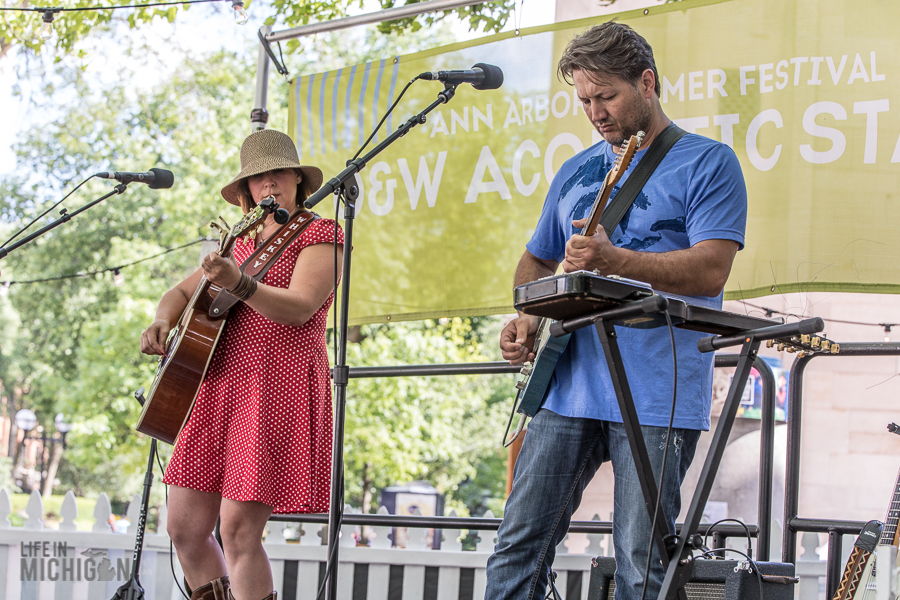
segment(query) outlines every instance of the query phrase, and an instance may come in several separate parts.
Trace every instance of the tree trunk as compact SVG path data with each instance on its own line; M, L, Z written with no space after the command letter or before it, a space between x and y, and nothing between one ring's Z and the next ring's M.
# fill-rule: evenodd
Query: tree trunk
M47 473L43 489L41 492L44 499L48 499L51 495L59 464L64 451L63 445L60 439L55 442L51 442L51 455L47 469Z

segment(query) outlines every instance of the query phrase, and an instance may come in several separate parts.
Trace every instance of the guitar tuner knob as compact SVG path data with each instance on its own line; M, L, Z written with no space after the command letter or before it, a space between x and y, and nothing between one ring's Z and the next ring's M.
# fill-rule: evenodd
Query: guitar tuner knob
M778 343L777 346L777 351L779 352L783 352L785 349L785 344L783 343Z
M800 338L801 343L805 344L809 344L810 342L810 335L806 334L802 334Z
M520 374L527 376L531 375L532 371L533 373L533 367L523 366L520 371Z
M793 346L788 346L787 348L786 346L786 351L789 353L794 353L798 350Z
M810 343L813 348L819 348L821 343L821 339L817 336L813 336Z
M829 340L826 339L822 340L821 345L822 350L827 351L829 351L831 346L831 342Z
M517 381L515 385L515 388L519 390L524 391L525 387L525 382L523 381Z
M774 340L770 339L766 341L766 347L769 348L773 348L775 344Z
M830 352L833 354L838 354L840 351L840 346L838 343L835 343L831 344Z

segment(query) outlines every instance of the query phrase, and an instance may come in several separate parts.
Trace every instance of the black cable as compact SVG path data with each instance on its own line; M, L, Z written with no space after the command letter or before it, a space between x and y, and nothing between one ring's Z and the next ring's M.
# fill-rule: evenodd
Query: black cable
M48 7L34 7L30 8L16 7L0 7L0 11L37 12L46 13L91 11L110 10L114 10L126 8L138 8L187 4L215 2L229 1L231 0L179 0L181 1L163 2L158 2L146 4L121 5L107 6L100 6L76 8Z
M415 81L419 79L419 75L408 82L396 99L387 110L368 138L358 150L351 160L356 160L377 133L381 126L392 112L408 89Z
M749 529L745 523L737 519L731 518L724 518L726 519L721 519L708 526L706 532L703 537L706 539L714 527L725 522L733 522L742 526L744 530L747 541L748 553L751 558L752 556L752 538ZM713 549L711 552L719 551L725 549Z
M199 238L199 239L174 247L165 250L157 254L149 256L127 263L94 271L58 276L28 280L20 280L0 281L0 284L20 284L39 283L69 279L89 277L94 275L111 272L136 265L184 248L209 240L206 238Z
M779 314L788 317L793 317L799 319L805 318L803 316L793 313L784 312L779 310L753 304L744 300L737 300L745 305L765 312L768 317L774 314ZM900 326L900 323L874 323L854 321L827 318L823 318L823 321L827 322L845 324L866 326L889 327Z
M94 174L81 182L65 196L41 214L33 219L30 223L17 232L0 246L0 248L4 248L11 242L31 227L36 222L58 206L82 186L98 174Z
M188 595L181 585L176 574L174 563L174 554L175 554L172 540L170 536L169 546L170 544L170 569L175 583L183 597L187 600L191 600ZM165 471L165 467L162 464L158 449L156 453L156 460L162 474L164 475ZM160 481L163 485L163 488L165 492L166 506L168 503L168 486L161 478Z
M658 480L657 489L657 496L651 524L651 531L648 546L648 555L640 600L644 600L649 581L652 552L655 546L654 539L663 490L669 446L673 426L677 394L677 358L673 324L667 308L664 313L669 330L673 361L673 386L672 403L666 437L661 470Z

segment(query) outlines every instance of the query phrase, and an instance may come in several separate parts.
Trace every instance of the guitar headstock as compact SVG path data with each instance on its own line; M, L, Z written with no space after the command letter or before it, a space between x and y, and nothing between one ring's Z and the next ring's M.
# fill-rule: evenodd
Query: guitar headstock
M645 133L640 130L638 133L630 137L627 141L622 144L617 152L617 158L608 175L607 182L607 186L614 186L624 174L627 170L637 150L640 146Z
M836 354L840 353L840 345L828 339L824 334L816 335L811 335L806 334L786 339L767 340L766 348L775 348L779 351L785 351L789 353L797 353L800 358L809 355L819 353L827 353Z
M228 255L236 239L246 235L255 235L261 231L268 212L263 206L256 206L242 217L233 227L229 227L225 220L219 217L224 227L216 222L211 222L210 226L219 230L221 234L218 253L222 256Z

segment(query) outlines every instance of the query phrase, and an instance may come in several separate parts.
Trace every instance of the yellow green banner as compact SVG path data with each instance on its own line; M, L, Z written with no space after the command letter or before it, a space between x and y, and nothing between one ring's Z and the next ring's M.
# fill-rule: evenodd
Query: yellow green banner
M741 160L750 201L745 250L739 253L725 292L728 299L750 298L775 293L821 291L900 293L900 246L895 239L900 221L900 58L895 24L900 22L900 3L895 0L689 0L616 15L646 38L653 47L661 79L663 108L682 128L729 144ZM479 91L461 84L454 99L433 111L427 120L373 159L361 173L362 191L355 220L350 312L351 324L511 312L513 270L535 226L552 177L566 159L599 140L569 85L556 79L556 62L567 41L602 19L585 19L512 33L300 78L291 82L289 128L305 163L320 165L327 179L341 171L409 81L422 72L471 68L476 62L498 65L506 78L499 90ZM443 88L439 82L414 82L373 141L371 147L433 101ZM327 214L334 208L322 203L318 211Z

